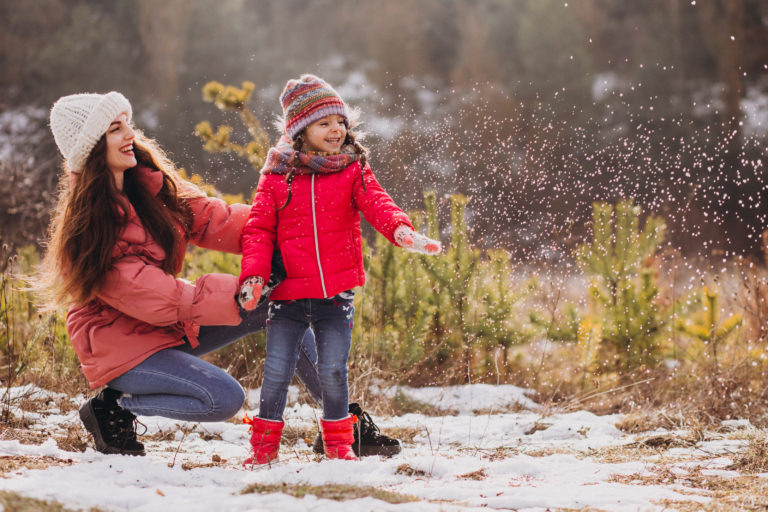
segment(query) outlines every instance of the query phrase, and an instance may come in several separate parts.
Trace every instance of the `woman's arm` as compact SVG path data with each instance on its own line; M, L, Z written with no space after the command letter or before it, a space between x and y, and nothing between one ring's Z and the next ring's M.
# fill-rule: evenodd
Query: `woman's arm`
M250 208L244 204L237 204L229 205L221 199L204 196L186 199L193 215L193 224L191 233L190 242L200 247L238 254L242 252L241 241L242 230L247 220Z
M146 264L138 256L126 256L116 261L107 276L98 298L123 313L149 324L160 326L172 325L178 322L193 322L199 325L238 325L241 320L234 298L238 288L237 277L229 274L209 274L202 276L194 283L175 278L157 266Z

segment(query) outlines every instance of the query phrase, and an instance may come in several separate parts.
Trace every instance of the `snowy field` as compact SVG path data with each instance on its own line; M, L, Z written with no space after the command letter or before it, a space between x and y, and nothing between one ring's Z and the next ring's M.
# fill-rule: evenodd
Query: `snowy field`
M404 452L392 458L367 457L358 462L324 460L310 451L320 411L294 401L286 411L286 429L279 461L270 467L245 468L240 464L247 455L249 426L235 422L196 424L144 417L148 432L140 438L147 446L147 457L104 455L87 448L84 452L59 447L86 438L76 413L81 402L33 388L17 388L12 391L39 405L34 412L13 410L14 416L28 421L25 436L16 429L0 430L0 490L27 497L59 503L70 510L97 508L101 511L293 511L314 510L395 511L514 510L530 512L561 509L624 511L694 509L712 506L713 490L696 484L703 478L736 479L741 474L727 467L759 432L744 421L727 422L717 432L692 439L690 433L659 430L629 436L615 427L621 416L596 416L587 412L547 413L530 400L524 390L511 386L472 385L440 388L398 388L407 398L451 411L443 416L415 414L374 418L383 431L404 439ZM768 473L751 477L768 481Z

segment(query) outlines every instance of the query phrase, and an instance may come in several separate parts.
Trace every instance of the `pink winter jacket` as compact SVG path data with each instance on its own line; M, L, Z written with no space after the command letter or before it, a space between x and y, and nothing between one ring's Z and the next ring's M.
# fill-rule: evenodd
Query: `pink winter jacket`
M377 181L370 168L366 165L362 179L360 163L355 162L339 172L296 176L292 180L290 203L280 211L288 197L288 187L283 174L262 174L259 182L249 218L243 231L243 255L240 282L251 276L261 276L266 282L270 275L271 255L275 246L280 250L287 276L271 293L270 300L293 300L303 298L327 298L365 283L365 275L363 265L360 212L381 233L392 243L395 230L401 223L413 228L408 216L398 207Z
M113 250L113 265L97 298L83 305L71 308L67 316L66 327L83 371L92 389L105 384L137 365L151 355L163 349L183 344L185 335L193 347L198 346L197 335L201 325L237 325L241 321L235 299L238 287L237 277L229 274L210 274L202 276L194 284L165 273L160 266L166 254L144 229L132 207L128 222ZM233 253L240 253L240 235L249 211L248 205L228 205L221 200L202 196L186 199L194 218L190 242L201 247ZM139 168L136 172L148 190L157 195L162 185L162 173L148 168Z

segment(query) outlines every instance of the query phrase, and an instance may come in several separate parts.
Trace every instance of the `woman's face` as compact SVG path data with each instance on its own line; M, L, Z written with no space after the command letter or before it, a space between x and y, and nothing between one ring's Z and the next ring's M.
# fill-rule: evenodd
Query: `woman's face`
M340 115L330 115L316 121L308 126L305 131L304 140L304 149L309 151L335 153L339 152L346 137L347 130L344 117Z
M122 174L124 171L137 165L137 161L133 149L133 143L135 136L133 129L128 122L128 118L127 114L123 113L117 116L108 129L106 135L106 162L107 166L113 174Z

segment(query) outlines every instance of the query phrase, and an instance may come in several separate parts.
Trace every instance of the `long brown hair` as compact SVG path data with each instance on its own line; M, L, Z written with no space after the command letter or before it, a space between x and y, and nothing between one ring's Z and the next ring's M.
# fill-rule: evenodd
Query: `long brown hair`
M127 221L131 205L149 234L165 253L165 258L159 265L166 273L175 274L180 270L184 254L183 240L190 235L192 216L184 198L192 195L185 189L181 194L178 185L181 179L170 161L156 142L136 130L134 150L138 165L124 173L123 196L117 188L106 163L106 136L102 137L91 152L81 172L74 177L65 172L60 179L57 210L49 228L48 246L35 286L42 294L43 310L87 303L94 298L101 289L112 264L112 252ZM162 171L163 183L160 192L155 196L143 186L138 177L137 169L142 166Z

